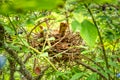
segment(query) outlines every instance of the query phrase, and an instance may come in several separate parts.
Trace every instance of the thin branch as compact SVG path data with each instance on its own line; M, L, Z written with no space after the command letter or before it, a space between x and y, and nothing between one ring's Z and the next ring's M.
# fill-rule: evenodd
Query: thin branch
M12 22L9 16L7 14L7 17L10 22L10 23L12 26L15 32L15 33L21 42L24 44L23 40L21 38L17 33L15 26Z
M52 66L55 71L57 71L56 67L54 65L47 57L43 56L44 59ZM41 52L40 52L36 49L30 46L29 48L33 50L35 52L39 54L40 53L41 55Z
M81 48L81 46L73 46L71 47L66 50L64 50L64 51L57 54L53 56L52 55L52 59L54 57L60 56L58 55L66 54L66 52L73 49L74 48ZM95 64L97 66L102 70L105 71L103 67L102 67L93 60L86 56L82 54L79 55L82 56L83 59L88 60Z
M88 60L92 62L102 70L105 71L103 67L102 67L93 60L86 56L82 54L80 55L84 57L81 58Z
M17 33L15 26L12 22L9 16L7 14L7 17L10 22L10 23L12 26L15 32L16 35Z
M32 50L38 54L42 54L43 53L39 51L31 46L28 45L24 45L19 43L19 44L24 46ZM52 67L56 72L57 70L57 69L51 61L45 56L42 57L52 66Z
M33 27L27 36L28 40L30 36L33 31L34 30L41 24L45 22L51 20L55 20L50 18L49 18L47 19L46 19L42 21L37 23L38 24L34 26L36 27Z
M109 66L107 56L105 50L103 41L98 27L93 15L91 10L88 8L87 4L84 4L84 5L88 11L92 18L94 24L97 29L97 31L99 36L100 42L102 46L101 45L103 53L105 62L106 64L106 68L109 69ZM108 72L109 80L110 80L110 77Z
M60 40L50 47L51 48L55 47L55 46L63 40L66 36L67 35L63 36Z
M84 63L79 60L75 61L79 64L80 64L88 69L89 69L94 72L95 72L99 75L105 80L107 80L107 78L100 72L96 69L95 69L88 65Z

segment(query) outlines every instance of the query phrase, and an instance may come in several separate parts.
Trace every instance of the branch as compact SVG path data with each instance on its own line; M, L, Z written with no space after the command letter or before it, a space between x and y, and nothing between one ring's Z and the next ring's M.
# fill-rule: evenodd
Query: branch
M35 29L41 24L44 22L48 21L49 20L55 20L53 19L50 18L46 19L42 21L37 23L38 24L34 26L36 27L33 27L27 36L28 42L29 40L29 38L34 29Z
M22 44L19 45L22 45L32 50L36 53L38 54L42 54L44 52L41 52L31 46ZM57 69L51 61L45 56L42 57L51 65L51 66L56 72L57 70Z
M7 46L5 46L5 50L7 51L10 56L11 54L11 56L20 66L20 72L23 74L21 75L25 75L23 76L28 80L33 80L33 78L29 71L25 68L24 64L15 51L11 49Z
M7 17L14 30L15 32L15 33L21 42L24 44L23 40L21 38L18 34L14 24L13 25L12 21L8 15L7 16Z
M31 52L29 55L28 53L23 62L24 63L26 63L32 56Z
M77 63L80 64L88 69L89 69L94 72L95 72L99 75L105 80L107 80L107 78L100 72L96 69L93 68L86 64L85 64L79 60L76 60Z
M84 59L92 62L102 70L105 71L103 67L102 67L93 60L86 56L82 54L80 54L82 57Z
M88 4L84 4L85 7L88 11L92 18L94 24L97 29L98 34L99 36L100 42L102 46L101 45L103 53L105 62L106 63L106 67L109 71L109 66L107 56L105 50L104 45L100 32L97 24L92 13L92 12L87 5ZM110 80L110 74L108 72L109 80Z

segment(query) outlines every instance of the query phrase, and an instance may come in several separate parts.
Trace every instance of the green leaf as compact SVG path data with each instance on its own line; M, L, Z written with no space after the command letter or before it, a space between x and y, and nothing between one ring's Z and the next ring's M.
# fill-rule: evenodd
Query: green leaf
M81 36L90 47L93 47L95 44L96 39L98 35L98 34L97 30L94 24L93 24L89 21L88 20L84 20L81 24L80 28L81 26L80 30L80 34Z
M67 71L69 72L63 72L57 71L56 74L57 79L55 80L61 80L61 78L64 80L68 80L69 78L70 77L66 75L70 75L71 72Z
M15 33L14 29L8 26L5 26L4 28L6 32L10 35L14 35Z
M116 3L118 1L116 0L92 0L96 3L100 4L103 3L101 4L108 3Z
M76 80L81 79L79 78L83 76L83 73L76 73L75 76L74 74L70 80Z
M39 0L41 1L37 0L37 7L40 9L52 9L57 7L58 6L63 6L63 1L61 0Z
M92 50L84 50L86 51L82 51L81 54L86 54L92 52Z
M22 40L22 42L23 42L25 46L29 46L28 42L26 40Z
M46 47L42 50L44 51L50 48L50 46L44 46Z
M79 28L81 24L76 20L74 20L71 24L73 32L74 32Z
M81 3L95 3L99 4L110 3L114 3L118 1L116 0L80 0Z
M18 8L22 9L20 8L25 9L34 9L32 10L37 9L41 9L39 10L46 9L52 9L57 7L58 6L63 4L63 1L61 0L50 0L52 1L46 0L28 0L30 1L26 0L15 0L14 4L15 2L15 8L20 9Z
M29 11L29 10L33 10L31 11L36 10L49 10L60 7L63 7L64 3L63 0L9 0L3 3L0 2L0 13L4 15L8 14L17 13L25 13Z
M44 53L39 56L43 57L48 57L48 52L44 52Z
M120 66L114 61L109 61L109 65L117 68L118 67Z
M51 37L47 39L51 41L53 40L54 42L55 38L56 37Z
M86 80L97 80L97 74L93 73L95 74L90 75Z

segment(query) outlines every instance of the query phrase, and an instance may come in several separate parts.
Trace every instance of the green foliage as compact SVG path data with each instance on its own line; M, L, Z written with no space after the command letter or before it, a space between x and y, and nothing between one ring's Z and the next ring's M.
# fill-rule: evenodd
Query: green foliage
M0 3L0 22L3 26L5 30L5 36L0 37L5 43L2 49L0 47L0 52L5 54L9 58L13 60L15 65L15 76L14 74L15 79L20 79L24 74L19 72L21 67L28 71L27 73L34 77L39 76L34 72L34 68L36 65L39 70L38 72L42 72L39 74L42 75L41 80L99 80L107 78L112 78L112 80L119 80L116 76L117 73L120 73L120 68L119 70L120 62L120 35L120 18L118 18L120 13L120 1L114 0L2 0ZM69 49L64 49L65 48L72 44L65 45L67 44L62 45L63 49L63 52L57 53L59 49L52 51L55 46L56 48L55 41L61 49L61 44L59 44L60 39L58 33L53 29L58 30L60 22L68 22L70 28L74 33L79 32L81 36L76 36L82 38L80 41L80 45L71 45ZM10 76L10 70L11 68L9 62L8 62L2 71L3 72L0 77L1 80L3 75L5 80L9 80ZM86 8L84 4L87 4L98 26L95 26L91 20L91 16L89 12ZM6 45L16 53L16 55L12 55L4 49L5 45ZM106 66L106 63L104 59L103 50L105 47L105 52L108 60L109 70ZM72 51L72 48L80 48L79 52L75 52L73 51L72 55L67 52ZM70 59L64 63L64 56L64 54ZM99 37L98 30L100 31L101 37L103 44L101 44ZM44 37L41 38L41 31L43 32ZM69 36L73 38L73 42L76 43L74 40L75 36ZM34 29L29 37L28 36L32 29ZM43 30L39 28L43 25ZM44 71L45 67L50 67L47 69ZM59 53L61 58L58 57ZM55 40L57 36L58 40ZM51 37L55 34L56 36ZM80 61L81 63L76 62ZM50 35L46 35L49 33ZM37 73L37 70L35 67L36 71ZM70 41L65 40L68 42ZM61 59L62 55L63 58ZM99 75L102 74L103 76ZM65 33L68 34L68 32ZM69 34L70 35L73 33Z
M81 24L80 29L80 34L81 36L89 46L93 47L95 45L96 39L98 35L98 33L96 27L93 25L95 24L93 24L89 21L88 20L84 20Z
M72 29L75 33L76 30L79 30L81 36L89 46L93 47L95 44L98 34L96 27L95 28L94 24L87 20L83 20L83 22L81 22L81 23L76 20L75 20L71 23Z
M41 9L39 10L46 9L51 9L55 8L59 5L63 6L61 5L63 5L63 1L61 0L55 0L57 1L51 0L52 1L46 0L29 0L31 1L23 0L15 0L14 5L15 3L15 8L20 9L18 8L27 9ZM23 5L23 3L24 3L24 4Z
M71 26L74 33L76 30L80 30L80 28L81 24L76 20L74 20L71 24Z
M84 73L77 73L75 74L74 74L70 80L76 80L80 79L81 76L82 78L83 74Z
M13 1L8 0L7 2L0 2L1 6L0 4L0 9L1 9L0 13L4 15L15 13L25 13L29 11L29 10L33 11L34 10L44 10L42 9L47 10L49 10L61 7L63 7L64 3L63 5L63 0L55 0L57 1L51 0L52 1L46 0L39 0L41 1L37 0L28 0L30 1L26 0L11 0Z
M80 0L83 4L83 2L86 3L95 3L99 4L110 3L116 3L118 1L116 0Z
M82 77L86 74L82 72L78 66L72 66L74 67L70 69L72 70L68 70L63 72L58 72L54 73L56 74L56 79L59 80L63 79L64 80L78 80L82 78Z
M97 74L93 73L93 74L89 76L86 80L97 80Z

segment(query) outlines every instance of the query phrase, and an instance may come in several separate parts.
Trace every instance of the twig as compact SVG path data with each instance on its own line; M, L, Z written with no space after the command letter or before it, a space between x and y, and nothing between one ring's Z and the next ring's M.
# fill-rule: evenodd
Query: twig
M57 71L56 67L54 65L47 57L43 56L44 59L52 66L55 71ZM42 52L40 52L36 49L30 46L29 48L33 50L35 52L39 54L40 53Z
M49 40L48 41L49 35L49 31L47 31L46 34L46 40L49 46L51 47L51 44ZM47 29L49 30L50 29L50 25L49 25L48 21L46 21Z
M92 62L96 65L102 70L105 71L103 67L102 67L94 61L88 57L82 54L80 55L84 57L81 57Z
M31 46L27 45L24 45L19 43L19 44L24 46L32 50L38 54L42 54L42 52L40 52L36 49ZM52 66L55 71L57 71L56 67L54 65L47 57L43 56L44 59Z
M95 69L84 63L79 60L75 61L79 64L80 64L88 69L89 69L94 72L95 72L101 76L104 80L107 80L107 78L100 72L96 69Z
M12 22L9 16L7 14L7 17L10 22L10 23L12 26L15 32L15 33L21 42L24 44L24 42L23 41L17 33L15 26Z
M7 17L10 22L10 23L12 26L15 32L16 35L17 33L15 26L12 22L9 16L7 14Z
M79 55L81 55L83 59L88 60L92 62L96 65L102 70L105 71L103 68L104 67L102 67L94 61L86 56L82 54ZM56 57L67 52L68 51L74 48L81 48L81 46L73 46L64 51L57 54L51 57Z
M57 42L53 45L50 47L53 48L54 47L64 39L66 35L64 36Z
M34 29L35 29L41 24L49 20L55 20L50 18L49 18L47 19L46 19L42 21L37 23L37 25L35 25L35 27L31 29L31 30L27 36L28 40L30 36Z

